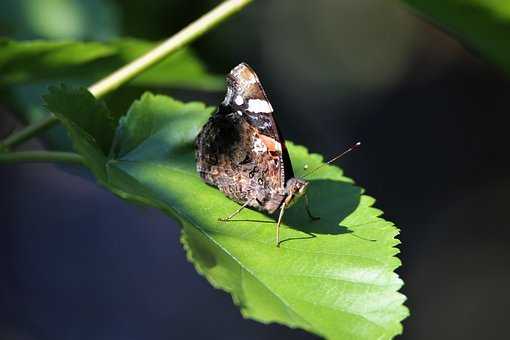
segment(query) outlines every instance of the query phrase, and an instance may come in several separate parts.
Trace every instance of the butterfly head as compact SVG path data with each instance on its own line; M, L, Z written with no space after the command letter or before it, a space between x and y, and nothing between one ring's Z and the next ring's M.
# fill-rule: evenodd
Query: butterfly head
M297 178L293 178L289 179L286 184L286 192L288 196L288 201L287 206L289 206L296 202L299 198L305 194L309 184L310 183L302 179Z

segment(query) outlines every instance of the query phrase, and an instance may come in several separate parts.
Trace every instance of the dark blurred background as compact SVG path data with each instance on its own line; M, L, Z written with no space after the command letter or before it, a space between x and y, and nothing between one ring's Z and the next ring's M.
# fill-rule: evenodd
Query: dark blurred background
M256 2L192 45L212 73L223 74L243 60L254 66L271 98L286 138L328 157L361 139L363 150L341 160L340 166L377 200L376 206L401 229L401 275L411 314L404 322L404 339L500 339L507 335L506 312L510 303L508 262L510 258L507 198L510 186L507 134L507 117L510 83L498 69L473 56L463 46L394 1L358 0L323 0L309 1L282 0ZM227 293L213 289L192 267L180 245L178 226L161 212L127 204L68 167L38 164L0 166L0 339L225 339L313 339L311 334L277 325L263 325L243 318ZM84 1L34 0L18 1L4 0L0 6L0 34L20 39L46 38L109 39L124 35L160 41L211 8L217 1L160 0L147 2L98 0ZM217 105L224 93L158 90L185 100L194 99ZM1 133L5 134L19 124L13 107L0 101ZM45 141L33 141L28 147L40 147Z

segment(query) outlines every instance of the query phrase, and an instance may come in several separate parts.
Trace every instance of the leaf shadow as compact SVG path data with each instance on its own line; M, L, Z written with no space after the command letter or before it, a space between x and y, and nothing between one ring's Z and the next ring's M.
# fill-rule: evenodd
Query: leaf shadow
M333 235L352 233L353 231L340 223L358 207L361 195L361 188L357 187L350 183L324 179L310 180L308 195L312 214L320 217L320 220L311 220L305 209L304 199L300 199L290 208L286 210L284 217L284 224L293 229L300 231L307 235L283 239L280 244L293 240L302 239L311 239L320 234ZM157 140L149 145L144 145L150 149L149 158L154 161L166 163L174 167L193 172L195 167L194 144L187 142L172 144L162 138L162 135L156 135L151 137ZM278 211L272 216L274 220L252 219L246 219L240 215L229 222L237 222L275 223L278 217Z
M310 204L310 209L312 214L321 218L318 220L311 220L307 213L305 208L304 199L299 200L295 205L287 210L284 217L286 225L292 228L303 232L311 236L309 237L304 237L285 239L280 242L282 243L297 239L305 239L314 238L316 234L338 235L341 234L352 233L352 231L341 224L344 219L356 210L360 202L361 194L361 188L348 183L331 180L318 179L310 181L308 193Z

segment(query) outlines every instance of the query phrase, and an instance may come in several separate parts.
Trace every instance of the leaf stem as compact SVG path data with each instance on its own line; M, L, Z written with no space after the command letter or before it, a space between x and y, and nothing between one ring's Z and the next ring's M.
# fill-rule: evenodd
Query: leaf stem
M185 46L213 28L220 23L234 14L254 0L227 0L184 28L180 31L151 50L138 58L90 86L88 89L97 99L116 89L173 53ZM5 139L0 145L0 149L9 149L29 139L33 136L57 124L58 120L55 116L51 115L40 121L30 125Z
M50 116L27 126L19 131L8 136L0 145L0 150L4 149L7 150L30 139L35 135L55 125L59 121L51 113Z
M89 87L89 91L97 97L101 97L105 94L117 88L141 73L148 68L159 62L172 53L193 41L233 14L239 11L253 0L229 0L222 3L209 12L190 24L174 35L142 56Z
M78 154L70 152L46 151L20 151L17 152L0 153L0 164L5 163L33 162L58 162L78 164L82 164L83 160L82 156Z

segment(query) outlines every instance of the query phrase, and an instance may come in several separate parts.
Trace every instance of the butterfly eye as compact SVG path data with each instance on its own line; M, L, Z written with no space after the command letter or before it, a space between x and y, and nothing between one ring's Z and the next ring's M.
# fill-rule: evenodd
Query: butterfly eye
M261 185L263 185L264 182L262 178L259 178L258 180L258 184Z

